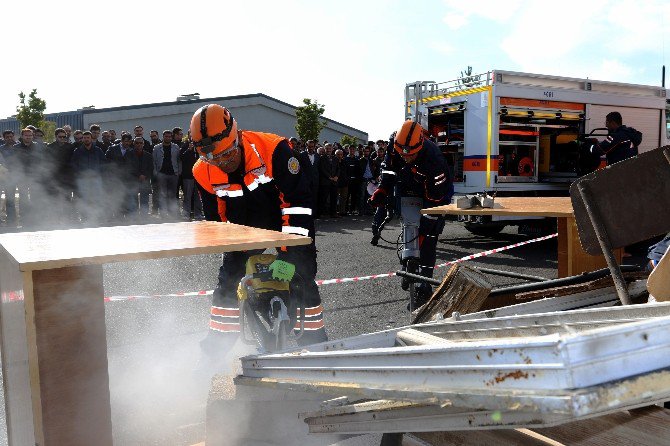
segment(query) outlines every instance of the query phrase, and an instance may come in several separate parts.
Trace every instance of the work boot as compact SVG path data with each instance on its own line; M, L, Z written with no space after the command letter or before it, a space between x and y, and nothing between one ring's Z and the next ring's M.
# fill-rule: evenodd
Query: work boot
M373 235L370 243L374 246L378 246L378 242L380 238L380 235L377 229L373 227L372 230Z

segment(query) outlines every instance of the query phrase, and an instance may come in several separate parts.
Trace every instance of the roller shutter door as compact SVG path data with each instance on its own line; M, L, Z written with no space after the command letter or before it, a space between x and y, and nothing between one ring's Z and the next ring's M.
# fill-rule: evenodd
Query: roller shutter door
M635 108L631 107L606 106L586 104L586 114L587 118L586 125L586 133L588 134L592 129L605 127L605 117L609 112L618 111L622 116L624 125L632 127L643 133L642 143L639 147L640 152L651 150L659 147L659 134L661 127L661 120L660 111L656 109Z

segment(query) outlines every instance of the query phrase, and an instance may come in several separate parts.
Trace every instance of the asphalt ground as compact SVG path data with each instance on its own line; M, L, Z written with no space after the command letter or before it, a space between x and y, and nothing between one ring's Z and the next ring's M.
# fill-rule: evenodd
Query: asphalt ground
M203 440L205 410L209 380L198 373L200 356L199 341L206 335L210 301L209 296L191 297L158 297L105 303L113 432L116 445L186 445ZM408 293L400 289L400 278L394 277L350 283L323 285L320 289L325 310L324 317L329 336L335 339L406 325L410 319L407 311ZM382 241L378 247L371 246L370 216L317 220L318 279L351 277L396 271L399 265L395 246ZM221 256L207 255L148 261L110 264L104 267L105 295L152 295L213 289ZM468 264L555 278L557 265L556 239L527 245L467 262ZM471 254L528 240L532 237L517 234L516 228L510 226L494 238L473 236L459 223L448 221L438 243L437 264ZM395 242L400 232L400 221L392 220L383 233L385 239ZM348 445L378 444L378 437L369 436L341 443ZM520 282L516 279L487 276L495 287ZM447 268L436 269L435 278L443 278ZM225 356L232 369L236 358ZM2 444L7 444L6 431L2 431Z

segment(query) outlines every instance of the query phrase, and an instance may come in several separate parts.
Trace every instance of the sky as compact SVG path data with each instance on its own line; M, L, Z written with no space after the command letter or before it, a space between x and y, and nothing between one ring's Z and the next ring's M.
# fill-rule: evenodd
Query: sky
M469 65L477 74L495 69L661 86L661 66L670 62L670 2L661 0L563 0L559 2L519 0L427 0L423 1L339 0L257 0L233 1L167 0L160 2L91 0L12 2L3 5L3 20L0 29L6 53L16 55L14 66L5 66L0 83L0 118L14 115L20 91L36 89L47 104L47 113L73 110L93 104L96 108L172 101L182 94L198 92L202 98L262 93L296 106L306 97L325 105L325 116L368 133L371 139L385 138L403 122L404 85L417 80L443 82L457 78ZM243 122L240 127L253 130L253 122Z

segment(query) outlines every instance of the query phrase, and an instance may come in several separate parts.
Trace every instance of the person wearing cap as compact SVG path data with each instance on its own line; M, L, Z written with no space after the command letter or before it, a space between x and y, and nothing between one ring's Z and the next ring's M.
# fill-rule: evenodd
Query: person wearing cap
M399 131L392 135L382 168L381 183L379 187L370 198L370 204L376 207L383 206L394 187L399 197L421 197L425 208L449 204L453 193L453 184L444 158L437 145L427 138L423 129L418 123L409 120L404 122ZM419 226L420 275L432 278L436 257L437 239L444 227L444 218L430 215L421 215ZM421 283L415 287L414 303L413 308L417 308L425 303L431 296L432 290L429 284Z
M191 138L200 157L192 169L195 180L208 192L217 196L220 221L311 237L312 244L278 249L277 258L270 266L274 279L290 281L296 272L304 279L305 331L298 341L302 345L327 341L320 295L315 280L317 270L314 225L311 206L311 194L308 175L286 138L274 134L239 130L229 110L216 103L201 107L195 113L190 123ZM223 254L223 261L218 274L218 283L213 294L208 337L200 344L207 355L219 353L225 342L235 340L240 333L239 309L236 292L239 281L245 274L245 264L248 258L261 252L251 250L244 252L230 252Z

